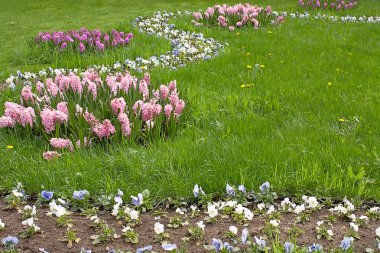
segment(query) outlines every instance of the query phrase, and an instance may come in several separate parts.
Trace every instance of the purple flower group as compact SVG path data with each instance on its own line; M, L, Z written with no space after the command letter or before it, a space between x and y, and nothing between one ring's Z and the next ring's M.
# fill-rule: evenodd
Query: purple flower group
M70 48L81 53L91 50L93 51L102 52L107 49L119 47L123 47L128 45L133 37L133 33L128 33L120 32L114 29L109 33L104 33L97 29L90 31L84 27L79 30L65 31L44 32L40 32L36 38L35 37L35 42L39 45L47 45L53 49L59 49L60 51L64 51Z
M306 9L323 9L338 10L345 10L354 8L357 5L358 1L356 0L299 0L298 3L300 6Z

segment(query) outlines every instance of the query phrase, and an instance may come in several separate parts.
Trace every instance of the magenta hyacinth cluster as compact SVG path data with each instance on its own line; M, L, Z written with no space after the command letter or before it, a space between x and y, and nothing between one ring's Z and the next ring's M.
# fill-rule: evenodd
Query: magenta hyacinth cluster
M44 32L40 32L36 38L35 37L35 42L39 45L46 45L52 49L57 49L61 51L65 51L69 49L82 53L89 51L103 52L107 49L110 49L118 47L123 47L129 45L131 40L133 37L133 33L125 33L114 29L109 33L104 33L97 29L90 31L84 27L79 30L64 31Z
M70 151L104 141L128 141L140 143L150 142L158 138L164 137L174 131L185 106L184 100L180 99L176 81L171 81L168 85L162 84L155 89L151 84L150 75L146 73L141 79L128 73L110 73L103 78L94 70L90 69L78 75L74 73L64 74L58 74L51 78L39 81L33 86L24 86L20 93L21 103L5 102L5 114L0 117L0 128L15 129L28 129L34 134L47 137L51 145L56 151L48 151L44 153L43 157L48 160L61 157L57 151Z
M250 26L256 28L270 24L276 24L280 23L284 21L284 17L274 15L270 5L265 8L261 6L253 5L247 3L245 4L238 4L231 6L226 4L220 5L216 5L212 7L208 7L204 12L194 12L193 14L194 20L191 22L196 26L206 25L213 26L217 25L219 26L228 28L231 31L244 26Z
M356 0L298 0L298 4L302 7L306 9L319 9L340 10L346 10L351 9L358 5L358 1Z

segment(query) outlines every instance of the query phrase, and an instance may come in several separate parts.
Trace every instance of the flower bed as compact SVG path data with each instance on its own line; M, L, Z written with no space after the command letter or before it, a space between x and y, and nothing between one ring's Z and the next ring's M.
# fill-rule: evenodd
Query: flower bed
M106 50L129 45L130 41L133 37L133 33L128 33L120 32L114 29L109 33L104 33L98 29L90 31L84 27L79 30L65 31L44 32L40 32L32 44L36 44L40 47L45 48L52 50L67 51L71 51L83 53L88 51L97 52L102 52Z
M346 198L335 203L328 199L322 200L312 196L279 199L269 183L265 182L255 191L247 189L244 185L235 186L227 184L225 192L215 200L213 194L206 193L199 185L193 187L193 198L170 199L155 207L149 191L145 190L135 196L126 197L122 190L110 195L93 196L87 190L77 190L63 194L43 189L37 198L29 199L21 183L0 201L0 236L6 252L79 252L84 253L93 252L124 253L162 252L166 251L173 252L275 252L295 253L318 252L376 252L380 247L380 208L375 206L359 206Z
M208 7L204 13L198 12L193 13L194 20L191 22L196 26L204 25L211 26L217 26L229 28L229 30L233 30L240 27L246 26L250 26L256 28L268 25L269 24L276 24L280 23L284 21L284 16L279 16L273 15L272 11L271 6L263 7L255 5L251 5L247 3L248 4L238 4L231 6L226 4L220 5L216 5L212 7Z
M5 102L5 114L0 119L0 128L12 128L21 129L34 134L43 135L49 140L52 147L56 149L72 151L77 148L108 140L119 141L130 141L147 143L168 135L174 131L185 106L185 102L179 98L176 82L172 81L169 85L160 85L156 91L150 83L150 77L148 73L140 80L127 72L123 73L108 74L104 79L95 71L90 69L80 75L73 73L65 74L57 73L54 78L47 78L44 83L38 82L33 86L25 86L21 92L21 104ZM50 159L60 156L55 152L49 151L43 154L45 159Z
M319 9L338 10L336 11L342 10L346 10L351 9L357 6L358 2L357 0L299 0L298 3L300 7L307 9L305 10L312 9Z

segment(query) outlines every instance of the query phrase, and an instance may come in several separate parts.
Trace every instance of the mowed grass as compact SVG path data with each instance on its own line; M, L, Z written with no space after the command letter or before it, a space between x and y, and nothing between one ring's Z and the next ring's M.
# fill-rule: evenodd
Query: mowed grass
M204 33L228 45L220 56L208 61L191 64L176 71L159 68L151 70L153 83L160 84L175 79L188 105L183 120L183 126L178 133L167 140L161 140L147 147L118 145L99 146L69 154L53 162L43 161L41 153L48 148L46 140L11 131L0 130L0 187L7 191L19 181L24 184L29 192L38 193L42 187L66 193L75 189L86 189L93 193L115 192L119 187L127 194L134 194L148 188L156 198L191 196L193 185L197 183L207 192L224 192L225 183L244 184L249 188L257 188L263 181L269 181L280 194L309 194L339 198L346 196L380 200L380 91L379 43L380 29L379 24L349 24L320 21L287 20L283 25L260 30L242 29L239 34L222 29L193 28L190 17L173 20L177 27ZM42 30L75 29L82 27L109 29L123 25L129 29L128 24L135 16L151 14L154 10L203 9L215 2L199 1L147 1L142 2L124 1L120 4L110 1L83 2L80 6L68 1L18 3L1 2L7 9L1 18L0 63L4 74L16 70L36 70L39 66L25 64L29 52L24 41ZM166 52L169 42L138 34L134 43L142 47L133 46L124 53L128 57L144 51L144 45L150 54ZM380 14L380 3L375 0L361 1L359 8L350 13L357 15ZM271 6L277 10L296 10L296 1L277 1L257 1ZM0 102L20 100L10 91L1 91ZM73 62L84 64L91 60L98 61L98 55L81 58L74 57ZM71 67L72 62L67 58L50 64L63 64ZM245 66L264 65L257 73ZM254 83L254 87L240 88L245 83ZM15 20L17 25L7 25L8 20ZM13 145L14 149L7 149L6 145Z

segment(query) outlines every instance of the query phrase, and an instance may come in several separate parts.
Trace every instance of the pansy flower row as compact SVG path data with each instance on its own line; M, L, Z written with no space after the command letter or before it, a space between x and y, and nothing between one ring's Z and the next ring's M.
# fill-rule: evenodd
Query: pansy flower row
M106 66L90 66L99 72L104 73L119 71L127 69L137 70L139 73L154 67L167 67L174 69L184 66L188 63L197 61L210 59L218 55L220 50L224 48L222 44L211 38L205 38L202 33L197 33L176 29L174 24L169 24L169 19L179 17L183 15L190 15L190 12L178 12L178 13L164 12L165 13L157 12L151 17L139 17L135 19L135 26L139 28L139 32L158 37L162 37L170 41L172 49L165 54L158 56L152 56L148 58L138 57L135 60L131 59L126 59L121 63L117 61L114 65ZM83 70L60 69L54 70L49 67L49 70L43 69L37 73L27 72L24 73L18 72L16 76L12 75L5 80L10 88L14 88L17 83L23 82L29 84L30 81L43 78L50 77L57 71L62 73L79 72Z
M240 27L246 26L250 26L256 28L270 24L276 24L280 23L284 21L284 16L276 16L272 14L271 6L263 7L254 5L248 4L238 4L231 6L226 4L220 5L216 5L212 7L208 7L205 12L194 12L193 14L194 20L191 22L196 26L204 25L209 26L217 26L229 28L229 30L233 30Z
M280 12L274 11L273 14L277 15L275 16L280 16L289 17L293 19L297 19L318 20L326 20L334 22L353 23L380 23L380 16L365 16L367 15L357 17L348 15L344 16L337 16L325 14L317 13L318 14L313 14L306 12L289 12L291 13L284 11Z
M72 151L76 148L91 145L94 141L98 142L109 139L122 141L151 142L173 132L185 106L185 102L180 97L174 80L168 85L161 84L156 90L151 84L149 74L145 74L141 80L127 72L111 74L101 76L98 72L89 69L80 76L73 73L65 74L57 73L54 78L48 78L43 82L38 81L33 87L28 85L23 87L21 91L21 104L6 101L4 116L0 117L0 128L11 128L22 129L38 135L42 135L48 138L52 147ZM43 154L46 160L60 156L55 152L47 152Z
M149 238L154 237L153 242L161 244L135 246L137 253L152 252L159 249L172 252L183 252L170 236L170 232L176 229L188 227L188 236L181 238L186 246L188 242L193 241L197 246L201 246L205 240L205 234L211 232L214 237L203 245L203 249L214 252L284 252L288 253L305 252L325 252L323 246L310 238L306 245L297 245L297 233L302 233L299 226L310 222L311 217L318 218L314 231L317 239L333 240L339 238L334 233L343 229L333 229L342 225L334 224L339 217L342 222L350 222L348 227L343 226L344 233L338 247L334 252L354 252L354 244L359 243L359 230L366 229L368 237L373 238L373 242L366 246L366 252L374 252L371 246L380 249L380 208L375 206L362 208L357 207L345 197L338 205L326 200L322 201L313 196L303 196L294 202L287 198L275 201L277 194L273 191L268 181L259 186L259 191L248 190L244 185L234 186L227 183L223 200L213 201L213 195L205 192L199 185L195 185L193 189L194 198L180 204L171 203L175 208L169 212L162 206L153 211L150 218L154 220L149 233L154 235L144 235ZM48 209L46 216L56 218L57 224L67 228L67 238L70 234L71 245L77 241L74 228L75 221L70 214L77 211L86 216L97 234L92 236L92 244L111 243L113 239L123 237L128 244L137 245L139 241L138 229L141 224L150 222L146 215L143 219L140 214L153 209L153 202L147 189L127 199L122 191L118 190L116 194L93 196L86 190L77 190L62 198L59 194L52 191L44 190L40 193L37 200L32 204L23 188L21 182L4 199L8 204L7 209L15 209L23 218L22 224L24 231L17 237L10 235L2 239L5 248L16 250L19 243L19 238L23 239L42 232L38 224L37 211L41 212L40 208ZM295 217L292 227L287 229L287 233L291 234L290 239L284 242L280 227L283 222L290 226L289 219L291 215ZM107 223L113 219L122 227L120 235ZM228 228L222 236L220 229L215 225L222 222L227 219ZM103 219L105 212L99 213L97 208L90 209L93 205L102 207L110 213L109 219ZM255 221L264 222L262 229L256 227L253 232L251 224ZM9 225L0 218L0 230L5 229ZM113 249L108 253L127 252L133 251L120 251ZM82 248L81 252L91 252L91 250ZM329 212L329 216L321 215L325 211ZM50 252L41 247L40 252ZM286 215L286 223L280 216ZM363 214L357 217L354 212ZM106 200L102 202L95 202L101 199ZM358 244L362 250L363 245ZM168 223L164 222L167 218Z
M351 9L357 6L358 2L357 0L298 0L298 4L303 8L308 9L323 9L338 10L336 11Z
M120 32L114 29L109 33L104 33L97 29L90 31L84 27L79 30L65 31L44 32L40 32L34 40L38 46L47 47L51 49L57 49L61 51L65 51L69 49L82 53L89 51L93 51L102 52L107 49L119 47L123 47L128 45L133 37L133 33L125 33L121 31Z

